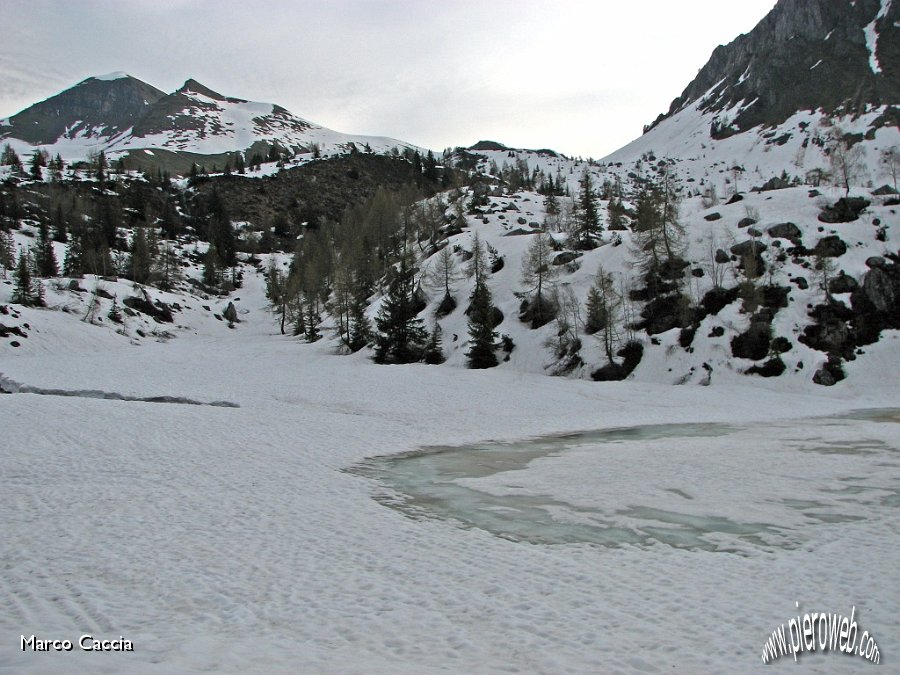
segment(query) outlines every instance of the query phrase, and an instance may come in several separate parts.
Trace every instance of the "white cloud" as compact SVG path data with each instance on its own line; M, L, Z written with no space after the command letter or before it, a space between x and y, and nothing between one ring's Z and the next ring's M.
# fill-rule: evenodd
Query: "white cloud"
M0 88L0 116L9 114L94 74L121 69L162 89L171 91L190 76L225 94L282 104L294 113L342 131L388 135L438 149L490 137L512 145L555 148L570 154L601 156L632 140L685 87L716 47L751 29L773 4L772 0L752 0L725 8L711 0L615 3L576 1L449 0L445 2L364 0L240 2L236 0L98 1L3 0L6 28L4 75Z

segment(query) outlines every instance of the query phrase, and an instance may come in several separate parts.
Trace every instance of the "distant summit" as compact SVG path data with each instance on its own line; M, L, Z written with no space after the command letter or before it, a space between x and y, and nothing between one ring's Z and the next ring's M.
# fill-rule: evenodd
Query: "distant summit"
M132 169L163 168L177 174L185 174L194 163L223 166L240 154L248 161L255 156L285 159L304 154L316 156L350 152L355 149L378 152L415 147L391 138L342 134L294 115L281 106L225 96L194 79L189 79L175 92L168 94L123 72L115 72L87 78L76 85L11 117L0 124L0 143L9 143L18 153L28 155L39 147L52 155L59 154L67 161L85 160L92 152L105 151L111 159L122 160Z

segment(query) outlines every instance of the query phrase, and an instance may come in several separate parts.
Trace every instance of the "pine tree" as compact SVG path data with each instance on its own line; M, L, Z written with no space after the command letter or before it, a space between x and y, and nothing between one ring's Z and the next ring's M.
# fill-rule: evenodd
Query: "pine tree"
M0 164L10 166L12 167L14 171L21 172L23 168L22 165L21 160L17 154L8 143L4 148L2 155L0 158Z
M494 326L494 313L491 293L484 278L477 280L470 299L468 327L470 348L466 355L468 359L469 368L482 369L494 367L498 364L495 353L497 333L493 330Z
M117 303L117 299L114 295L112 305L107 315L110 321L114 323L121 324L123 320L121 311Z
M353 300L350 307L349 322L349 339L348 346L352 352L356 352L367 346L370 342L372 337L371 332L371 324L365 312L366 306L365 298L358 294Z
M12 234L6 231L0 230L0 273L4 279L7 278L7 272L12 270L15 266L15 261L14 240Z
M138 227L134 229L130 252L127 264L129 277L136 283L141 284L146 284L149 280L152 267L152 261L148 245L146 230L142 227Z
M220 283L219 266L219 258L214 245L210 244L209 248L204 258L204 266L202 276L203 283L209 286L216 286Z
M63 275L70 277L80 277L84 272L84 260L83 237L82 232L71 236L67 247L63 265Z
M445 361L442 345L442 330L440 324L436 323L431 334L428 343L425 349L424 362L430 365L439 365Z
M56 207L53 212L52 220L53 238L56 242L65 243L68 241L68 226L61 202L56 204Z
M578 204L576 238L576 244L580 249L588 250L596 247L596 240L602 232L602 228L596 203L596 196L589 170L586 169L579 182L580 188L577 203Z
M177 282L183 278L178 258L170 241L165 240L161 254L158 256L155 267L155 274L158 280L158 287L162 290L167 292L173 290Z
M105 153L102 149L96 157L95 175L99 184L102 189L107 177L108 164Z
M46 160L44 154L40 149L36 149L33 154L30 166L30 172L32 180L43 181L43 169L46 165Z
M32 262L27 251L23 250L20 253L16 269L16 285L11 300L14 303L30 307L33 303L33 289L31 272Z
M45 278L53 277L59 275L59 269L48 227L44 221L39 226L39 237L36 245L34 258L35 269L37 276Z
M375 337L376 342L375 361L379 363L411 363L419 361L422 357L422 349L427 337L422 321L417 315L417 303L414 290L415 279L406 255L403 255L398 269L391 272L388 290L376 319L377 333Z

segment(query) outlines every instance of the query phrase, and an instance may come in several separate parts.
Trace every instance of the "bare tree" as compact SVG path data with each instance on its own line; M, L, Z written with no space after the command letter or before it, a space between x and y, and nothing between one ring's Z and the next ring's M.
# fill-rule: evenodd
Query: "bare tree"
M844 133L839 127L833 127L829 133L826 143L833 180L840 186L845 189L845 196L849 196L851 185L861 178L864 172L864 164L865 148L859 143L852 144Z
M900 150L897 146L893 146L882 151L881 156L881 163L885 168L892 179L895 192L897 191L897 178L900 171Z
M545 286L551 283L557 275L558 269L551 264L551 258L553 251L553 241L549 234L541 233L533 236L522 262L522 281L530 286L529 291L534 292L534 298L527 313L533 328L540 327L552 319L554 308L545 295Z
M612 275L599 266L594 283L589 291L586 305L587 317L585 324L586 333L599 336L603 343L605 353L609 362L613 363L615 349L620 340L618 332L618 327L621 320L623 299L616 288Z

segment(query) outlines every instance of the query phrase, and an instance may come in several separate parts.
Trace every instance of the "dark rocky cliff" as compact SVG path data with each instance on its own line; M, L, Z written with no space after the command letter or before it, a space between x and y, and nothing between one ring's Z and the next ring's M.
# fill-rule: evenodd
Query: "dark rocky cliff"
M150 107L165 95L162 91L133 77L126 76L115 79L105 80L92 77L11 117L8 125L0 126L0 137L12 136L34 144L51 144L64 135L72 137L86 130L97 128L100 135L109 137L129 128L145 115Z
M721 112L745 102L735 116L713 129L713 135L725 136L762 124L779 124L798 110L822 108L829 111L844 107L851 112L863 109L866 105L900 104L900 3L878 0L780 0L769 14L750 32L715 50L707 63L679 97L674 100L668 113L661 115L649 128L681 110L687 105L702 100L703 110ZM872 69L866 30L873 22L877 38L875 51L881 73Z

